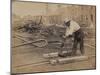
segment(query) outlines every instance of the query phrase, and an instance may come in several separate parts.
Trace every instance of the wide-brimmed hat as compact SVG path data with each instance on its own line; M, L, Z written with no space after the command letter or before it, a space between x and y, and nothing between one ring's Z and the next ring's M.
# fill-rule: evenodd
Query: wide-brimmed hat
M65 18L64 21L66 23L71 20L67 18Z

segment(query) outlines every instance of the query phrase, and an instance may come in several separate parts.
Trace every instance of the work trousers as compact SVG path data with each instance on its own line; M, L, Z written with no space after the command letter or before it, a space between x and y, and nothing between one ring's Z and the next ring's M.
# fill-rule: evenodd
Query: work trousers
M82 30L83 29L81 29L77 30L77 31L73 33L74 37L73 49L72 50L72 55L75 55L76 54L78 43L80 47L80 51L82 55L85 53L84 48L84 34Z

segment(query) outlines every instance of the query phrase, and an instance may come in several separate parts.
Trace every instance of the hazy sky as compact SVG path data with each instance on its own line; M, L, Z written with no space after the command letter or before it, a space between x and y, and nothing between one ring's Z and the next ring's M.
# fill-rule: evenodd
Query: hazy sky
M60 10L58 5L60 4L51 4L44 3L30 2L25 2L21 1L23 2L19 1L13 1L12 6L12 12L16 14L21 16L28 15L41 15L49 13L50 14L55 13L59 13ZM64 4L61 5L60 3L62 9L62 7L66 7L69 5L62 5ZM48 6L48 7L47 8L47 6ZM49 10L46 10L47 9Z

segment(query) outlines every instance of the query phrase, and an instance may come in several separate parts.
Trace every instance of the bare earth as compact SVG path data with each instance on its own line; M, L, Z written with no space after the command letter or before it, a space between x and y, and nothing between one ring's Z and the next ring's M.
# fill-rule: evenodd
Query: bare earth
M96 68L95 61L95 57L91 57L90 59L83 61L78 62L74 62L66 64L62 64L52 65L46 62L47 60L48 59L43 58L43 54L45 53L56 52L59 50L57 49L45 47L41 48L35 47L31 45L23 45L25 46L15 47L17 48L12 48L12 73L30 73L39 72L43 72L58 71L73 70L88 69L94 69ZM86 46L85 47L85 54L86 56L90 56L95 55L95 47L93 48ZM17 38L12 38L12 46L22 44L23 42L23 41ZM95 45L95 40L91 40L87 42L89 43L87 44L91 45L93 44ZM91 43L92 42L94 43Z

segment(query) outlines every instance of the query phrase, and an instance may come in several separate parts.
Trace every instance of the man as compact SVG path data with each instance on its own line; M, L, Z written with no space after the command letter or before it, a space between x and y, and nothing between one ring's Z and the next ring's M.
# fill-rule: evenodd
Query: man
M62 37L65 39L68 37L73 36L74 37L74 41L71 55L76 55L77 48L78 42L80 45L80 51L83 56L84 52L84 34L78 23L72 20L69 20L65 19L64 24L66 28L65 35ZM63 57L67 55L61 54L59 52L59 56ZM64 46L63 44L62 47Z

